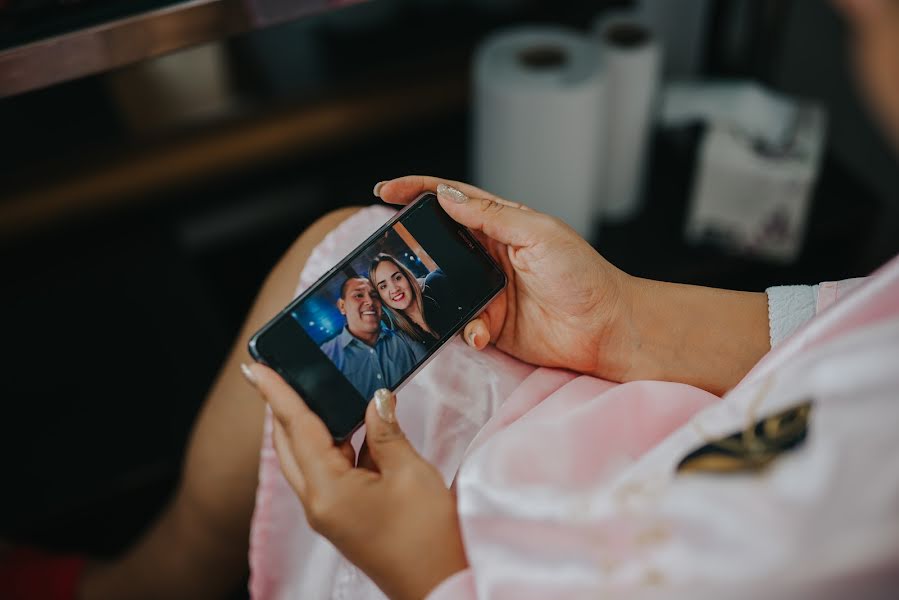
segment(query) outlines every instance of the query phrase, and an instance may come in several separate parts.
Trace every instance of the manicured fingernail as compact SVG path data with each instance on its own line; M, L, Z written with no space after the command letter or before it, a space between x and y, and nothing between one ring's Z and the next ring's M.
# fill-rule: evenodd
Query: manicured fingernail
M374 400L377 412L380 418L387 423L395 423L395 396L390 390L383 388L377 390L374 394Z
M477 333L474 329L469 333L468 338L469 345L476 348L477 347L476 343Z
M380 191L383 186L386 182L384 181L380 181L374 185L373 192L374 196L380 198Z
M463 203L468 202L469 198L461 191L449 185L441 183L437 187L437 195L453 201L457 203Z
M258 379L248 365L244 363L241 363L240 366L241 371L246 380L253 386L258 387L259 383Z

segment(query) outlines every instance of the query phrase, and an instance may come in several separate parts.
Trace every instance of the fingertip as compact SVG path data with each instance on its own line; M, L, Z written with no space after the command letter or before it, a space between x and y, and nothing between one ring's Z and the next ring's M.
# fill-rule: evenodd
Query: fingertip
M264 395L274 387L281 378L274 370L260 363L254 363L250 364L242 364L241 368L245 377L249 381Z
M390 389L382 388L375 391L372 401L378 416L384 423L394 424L396 421L395 411L396 403L395 395Z
M396 395L390 390L384 388L376 391L365 412L366 439L377 441L399 437L403 435L396 416Z
M488 330L486 326L482 323L479 327L478 332L475 337L475 348L480 351L487 347L490 341L490 335Z
M374 194L386 203L403 205L411 202L420 192L419 187L421 186L409 176L380 181L375 185Z
M248 383L255 388L258 388L259 384L259 380L257 376L253 370L251 364L244 363L240 363L240 369L243 376Z
M465 327L463 336L467 344L471 347L477 350L482 350L489 343L490 337L488 329L481 318L477 318L472 321Z
M398 187L395 185L396 179L390 179L386 180L382 180L375 184L373 191L374 195L381 200L389 204L404 204L407 202L402 195L397 193Z
M473 348L477 347L475 346L476 331L474 321L468 323L465 327L463 331L463 338L467 345Z
M441 182L437 186L436 193L438 198L447 201L457 204L464 204L469 201L469 197L462 191L446 183Z

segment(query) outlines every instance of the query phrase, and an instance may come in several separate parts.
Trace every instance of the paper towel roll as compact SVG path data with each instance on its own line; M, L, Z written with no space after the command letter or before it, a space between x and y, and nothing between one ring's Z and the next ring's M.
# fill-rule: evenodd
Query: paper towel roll
M474 81L473 173L475 182L485 189L563 219L588 240L594 230L603 160L603 78L595 47L588 38L573 31L556 27L529 27L513 29L491 36L476 51L473 73Z
M641 209L648 146L659 83L662 52L660 45L647 25L623 15L613 15L597 22L594 32L599 44L607 82L606 105L608 125L606 141L606 175L603 187L602 212L604 220L621 221L632 217Z

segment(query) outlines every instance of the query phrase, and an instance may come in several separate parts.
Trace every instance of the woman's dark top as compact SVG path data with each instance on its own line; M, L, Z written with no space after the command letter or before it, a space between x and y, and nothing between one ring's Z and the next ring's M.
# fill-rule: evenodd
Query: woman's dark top
M440 337L451 330L461 317L462 306L459 306L447 277L439 268L425 276L422 288L424 311L424 316L431 329Z

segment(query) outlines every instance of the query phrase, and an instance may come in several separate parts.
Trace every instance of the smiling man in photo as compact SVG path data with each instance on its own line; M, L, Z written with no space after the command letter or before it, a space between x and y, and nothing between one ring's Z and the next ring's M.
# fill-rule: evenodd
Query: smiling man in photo
M376 390L382 388L394 388L401 378L410 372L419 359L423 358L424 350L413 343L401 332L382 327L382 309L380 297L366 278L348 278L341 288L341 296L337 303L338 310L346 317L346 325L337 336L321 345L321 349L335 364L364 398L371 398Z

